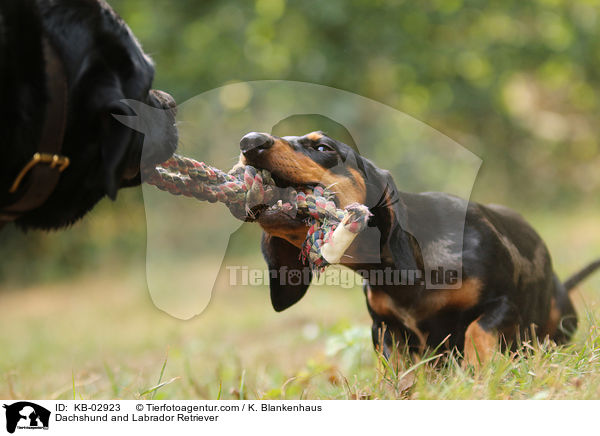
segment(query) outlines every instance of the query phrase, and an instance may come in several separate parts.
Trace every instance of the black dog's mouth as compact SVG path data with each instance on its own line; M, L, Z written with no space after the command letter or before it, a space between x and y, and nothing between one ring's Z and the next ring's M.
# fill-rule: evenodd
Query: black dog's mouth
M136 147L132 145L128 156L126 162L121 178L122 185L125 186L132 183L137 182L137 180L140 176L141 172L141 151L136 150Z
M137 115L146 117L143 124L146 129L143 133L138 132L134 133L129 146L129 150L125 160L121 180L122 186L132 186L140 183L141 175L145 169L151 169L169 159L175 152L177 148L179 135L176 123L177 106L174 99L167 93L156 90L150 90L147 102L150 107L158 110L151 110Z

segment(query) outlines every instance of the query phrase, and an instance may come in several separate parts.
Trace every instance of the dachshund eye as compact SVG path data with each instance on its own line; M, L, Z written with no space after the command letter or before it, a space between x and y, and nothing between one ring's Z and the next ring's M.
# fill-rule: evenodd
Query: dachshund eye
M312 148L320 152L330 152L334 151L333 148L328 145L324 143L320 143L312 146Z

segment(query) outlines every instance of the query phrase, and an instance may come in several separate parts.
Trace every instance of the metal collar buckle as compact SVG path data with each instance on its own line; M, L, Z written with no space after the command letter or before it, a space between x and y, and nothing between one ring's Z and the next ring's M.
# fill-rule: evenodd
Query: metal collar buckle
M18 189L23 179L33 168L39 164L46 164L50 166L50 168L56 168L61 174L70 164L70 159L67 157L55 154L39 153L35 153L33 157L25 167L21 171L16 178L13 184L9 190L9 193L14 194Z

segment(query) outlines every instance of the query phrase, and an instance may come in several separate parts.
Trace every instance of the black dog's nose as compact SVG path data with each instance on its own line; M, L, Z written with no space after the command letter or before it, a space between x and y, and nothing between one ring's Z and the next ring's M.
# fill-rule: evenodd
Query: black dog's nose
M265 150L273 146L274 141L269 135L261 133L253 132L246 135L241 139L240 144L240 149L244 155L253 154L261 150Z
M177 104L174 99L171 95L163 91L151 89L149 93L150 97L152 97L156 103L157 108L160 108L168 110L169 109L173 110L177 109ZM149 104L152 105L152 100Z

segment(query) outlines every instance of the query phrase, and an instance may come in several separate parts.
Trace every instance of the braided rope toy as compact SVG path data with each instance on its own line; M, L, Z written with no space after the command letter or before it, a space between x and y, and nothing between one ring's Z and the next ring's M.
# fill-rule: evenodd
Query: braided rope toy
M345 252L359 233L366 228L370 213L368 207L357 203L350 204L343 210L336 207L334 193L319 186L299 192L291 188L280 188L276 186L269 172L249 166L238 167L227 173L203 163L192 159L176 155L154 168L146 168L143 172L143 181L173 195L180 195L214 203L222 201L236 218L246 221L254 221L258 214L266 210L283 212L292 217L298 216L306 221L309 229L301 250L301 257L314 271L321 272L327 265L339 263Z

